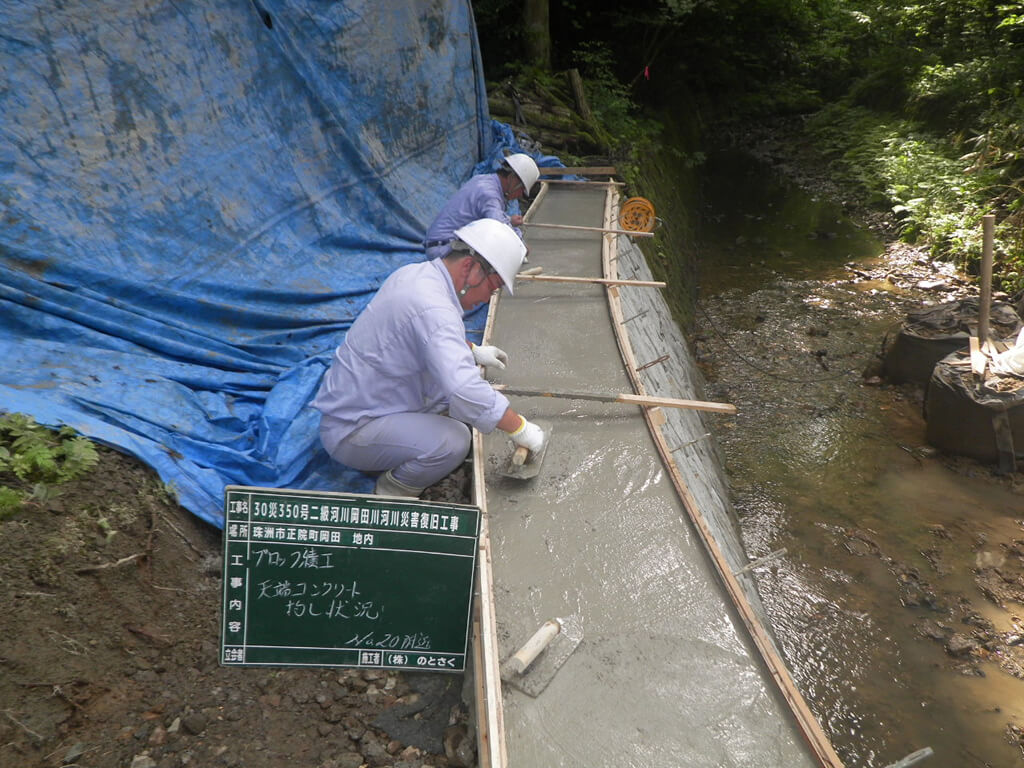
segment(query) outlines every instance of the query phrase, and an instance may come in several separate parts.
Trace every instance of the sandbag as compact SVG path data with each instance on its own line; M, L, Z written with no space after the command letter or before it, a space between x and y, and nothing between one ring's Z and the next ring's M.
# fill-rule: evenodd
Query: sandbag
M970 457L987 464L997 464L1002 472L1016 472L1016 462L1024 457L1024 378L987 374L984 379L976 378L972 372L969 354L955 353L940 360L935 366L927 386L924 409L926 421L926 437L930 444L947 453Z
M911 383L926 386L937 363L948 355L968 349L970 335L977 332L980 301L977 297L969 297L962 300L926 307L910 313L890 343L886 338L883 354L883 376L893 384ZM1019 315L1011 305L996 301L990 305L989 338L994 339L1014 338L1024 325Z

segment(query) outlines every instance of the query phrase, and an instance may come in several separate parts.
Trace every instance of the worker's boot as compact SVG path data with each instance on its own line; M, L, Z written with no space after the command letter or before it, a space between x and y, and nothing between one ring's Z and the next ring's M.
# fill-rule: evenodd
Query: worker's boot
M377 480L374 494L388 496L409 497L418 498L425 488L410 486L405 484L395 478L390 470L388 470L380 475Z

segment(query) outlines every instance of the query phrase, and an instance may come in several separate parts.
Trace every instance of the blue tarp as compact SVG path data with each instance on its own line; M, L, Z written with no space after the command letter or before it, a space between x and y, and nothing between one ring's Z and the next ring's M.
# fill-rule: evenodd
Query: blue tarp
M507 128L489 120L470 0L343 0L135 0L0 0L0 207L0 410L25 412L46 425L67 424L89 437L137 456L155 469L186 509L220 527L225 484L369 492L370 478L330 463L317 441L318 413L308 406L336 344L383 280L398 266L425 258L419 241L442 204L472 172L496 168L505 146L521 152Z

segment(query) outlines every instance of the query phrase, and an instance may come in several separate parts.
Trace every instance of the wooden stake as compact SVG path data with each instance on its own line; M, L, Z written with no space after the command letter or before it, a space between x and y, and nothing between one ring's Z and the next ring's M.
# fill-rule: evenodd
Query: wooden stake
M978 334L980 343L983 348L987 346L989 341L989 326L992 284L994 228L995 215L990 214L982 216L983 230L983 256L981 268L981 292L979 308L979 317Z

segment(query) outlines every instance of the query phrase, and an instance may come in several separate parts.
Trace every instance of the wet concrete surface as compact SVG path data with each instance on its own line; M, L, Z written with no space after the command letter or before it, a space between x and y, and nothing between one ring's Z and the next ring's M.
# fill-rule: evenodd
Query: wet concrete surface
M530 418L551 424L552 436L539 474L529 481L513 480L501 476L512 448L502 432L485 437L487 495L500 659L510 657L548 618L572 618L582 630L582 640L535 698L511 685L503 686L505 728L510 767L563 766L725 767L817 765L737 615L666 471L638 406L563 399L512 397L513 405ZM611 393L632 391L612 332L605 289L597 285L520 281L514 297L504 296L498 304L491 341L510 353L510 366L490 379L513 386ZM542 266L546 275L600 276L600 235L537 228L527 232L531 267ZM601 226L604 189L552 188L532 215L535 221ZM691 427L700 436L707 433L699 418ZM698 393L678 391L666 396L696 398Z

